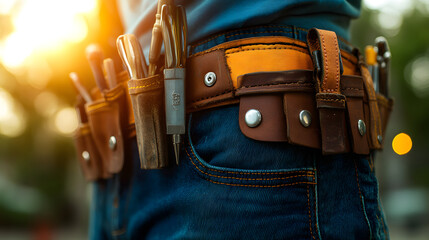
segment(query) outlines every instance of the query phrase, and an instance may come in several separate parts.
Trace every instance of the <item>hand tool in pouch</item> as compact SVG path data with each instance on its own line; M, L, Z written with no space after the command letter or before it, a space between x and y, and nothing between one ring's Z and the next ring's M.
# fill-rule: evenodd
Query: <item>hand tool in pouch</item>
M186 14L183 6L178 6L163 4L161 11L161 18L162 34L164 42L165 54L164 84L165 92L166 129L168 135L172 135L174 149L176 161L178 165L181 135L185 134L185 66L187 54L187 27Z
M379 92L385 96L388 97L389 92L388 94L390 64L391 54L386 38L385 38L381 36L375 39L375 45L377 49L377 60L379 68L378 78L379 82Z
M100 46L96 44L90 44L86 49L86 56L89 62L95 81L100 91L103 91L108 88L103 72L102 67L104 56L103 58L103 53Z
M118 52L124 64L131 79L138 79L143 78L148 76L148 72L146 62L140 45L136 37L132 34L126 34L118 37L117 44Z
M140 159L142 169L158 169L168 166L167 150L165 128L162 83L159 75L153 76L149 76L144 56L140 45L136 37L131 34L127 34L118 36L117 43L118 50L122 60L128 71L131 80L127 83L133 109L136 131L136 135Z
M109 83L110 89L114 88L117 84L116 74L113 60L111 58L107 58L103 60L103 65L106 76L107 82Z
M84 87L80 82L79 78L76 72L71 72L69 75L77 91L82 97L85 101L87 103L93 102L92 101L92 99L90 95Z
M157 12L155 18L155 22L152 31L152 35L149 53L149 76L154 76L156 73L157 69L157 65L160 54L162 43L162 33L161 18L161 14L162 6L166 3L170 2L171 1L163 0L159 0L158 3L157 8Z

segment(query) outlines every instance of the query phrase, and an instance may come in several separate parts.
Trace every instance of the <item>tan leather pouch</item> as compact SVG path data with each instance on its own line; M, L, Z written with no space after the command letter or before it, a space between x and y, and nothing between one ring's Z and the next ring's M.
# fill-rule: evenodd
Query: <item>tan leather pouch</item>
M133 79L128 81L128 91L130 95L135 120L136 134L140 159L142 169L157 169L166 167L169 165L167 152L165 123L164 102L164 94L163 79L162 75L156 75L152 77L141 79Z
M101 98L85 105L85 107L88 118L89 125L95 144L102 159L103 165L109 174L114 174L120 172L124 163L124 146L128 136L128 123L127 96L126 91L127 89L126 82L122 82L112 89L101 93Z
M319 110L317 107L323 100L316 101L315 89L313 78L313 71L307 70L293 70L289 71L249 73L238 77L239 88L235 94L240 97L239 116L239 126L244 135L255 140L266 141L282 141L307 147L320 149L322 145L320 126ZM356 154L369 154L367 132L361 134L358 129L359 120L365 121L364 106L364 90L362 77L358 76L344 75L341 78L341 91L344 96L344 102L339 102L344 109L338 120L331 120L345 124L339 129L334 129L335 132L342 136L338 141L343 142L350 151L350 145ZM251 109L259 110L262 120L258 126L250 127L246 124L245 115ZM306 121L302 121L301 114L306 114Z
M92 135L91 130L88 123L86 114L84 106L82 99L79 99L76 106L76 110L78 114L79 122L79 126L74 135L74 139L75 145L76 155L82 170L85 179L89 181L93 181L102 178L107 178L111 176L104 167L100 156Z
M376 94L379 112L380 114L381 124L382 136L380 140L379 140L382 146L383 146L383 140L385 136L387 126L393 106L394 101L391 99L387 98L384 96L380 94Z

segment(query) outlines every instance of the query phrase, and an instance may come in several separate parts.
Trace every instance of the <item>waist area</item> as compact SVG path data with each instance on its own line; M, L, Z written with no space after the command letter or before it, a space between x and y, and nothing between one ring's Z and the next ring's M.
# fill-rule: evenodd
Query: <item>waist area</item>
M295 32L283 31L283 35L289 35L296 38L285 36L260 36L248 37L227 41L229 35L237 38L236 32L229 33L213 38L211 41L217 42L226 40L226 42L216 45L206 50L195 53L188 58L187 65L186 85L187 93L187 111L191 112L223 105L237 103L236 97L243 88L243 75L259 72L276 72L301 70L298 74L294 73L292 77L304 85L313 84L312 72L315 67L308 49L306 42L299 40L305 38L306 31L293 28ZM358 58L343 48L341 51L343 75L360 75ZM200 50L212 45L204 42L191 46L191 51ZM351 46L344 42L339 45L344 47L351 50ZM248 36L252 34L246 33L239 35Z

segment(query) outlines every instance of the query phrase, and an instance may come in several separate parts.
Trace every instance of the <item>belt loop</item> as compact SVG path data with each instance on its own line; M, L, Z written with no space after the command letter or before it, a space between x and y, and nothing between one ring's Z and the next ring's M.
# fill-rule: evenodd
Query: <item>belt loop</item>
M348 133L345 115L346 102L346 98L340 91L340 81L342 72L341 55L336 34L331 31L321 30L314 28L309 30L307 37L309 51L313 61L314 67L314 75L316 90L316 100L319 111L319 115L321 131L322 149L322 154L334 154L348 152L350 148L348 138Z

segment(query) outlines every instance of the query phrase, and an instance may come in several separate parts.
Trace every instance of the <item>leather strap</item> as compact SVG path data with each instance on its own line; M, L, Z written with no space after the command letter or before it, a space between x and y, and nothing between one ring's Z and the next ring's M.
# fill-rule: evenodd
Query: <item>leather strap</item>
M265 37L255 37L231 41L217 46L206 51L195 54L188 58L187 65L186 87L193 90L187 92L187 111L191 112L238 102L234 95L236 90L239 86L238 80L238 76L253 72L260 72L283 71L302 69L303 70L313 70L313 64L311 56L308 53L308 48L307 43L286 37L278 37L269 36ZM360 75L359 70L357 67L357 58L351 54L344 51L341 52L344 74L349 75ZM204 84L205 75L209 72L213 72L216 76L216 83L209 87Z
M319 117L321 130L322 146L322 152L325 154L348 152L350 147L347 140L347 125L345 119L346 98L340 91L341 66L340 55L337 38L335 33L331 31L321 30L313 28L308 32L307 39L309 50L312 55L313 61L315 67L316 95L317 108L319 109Z

